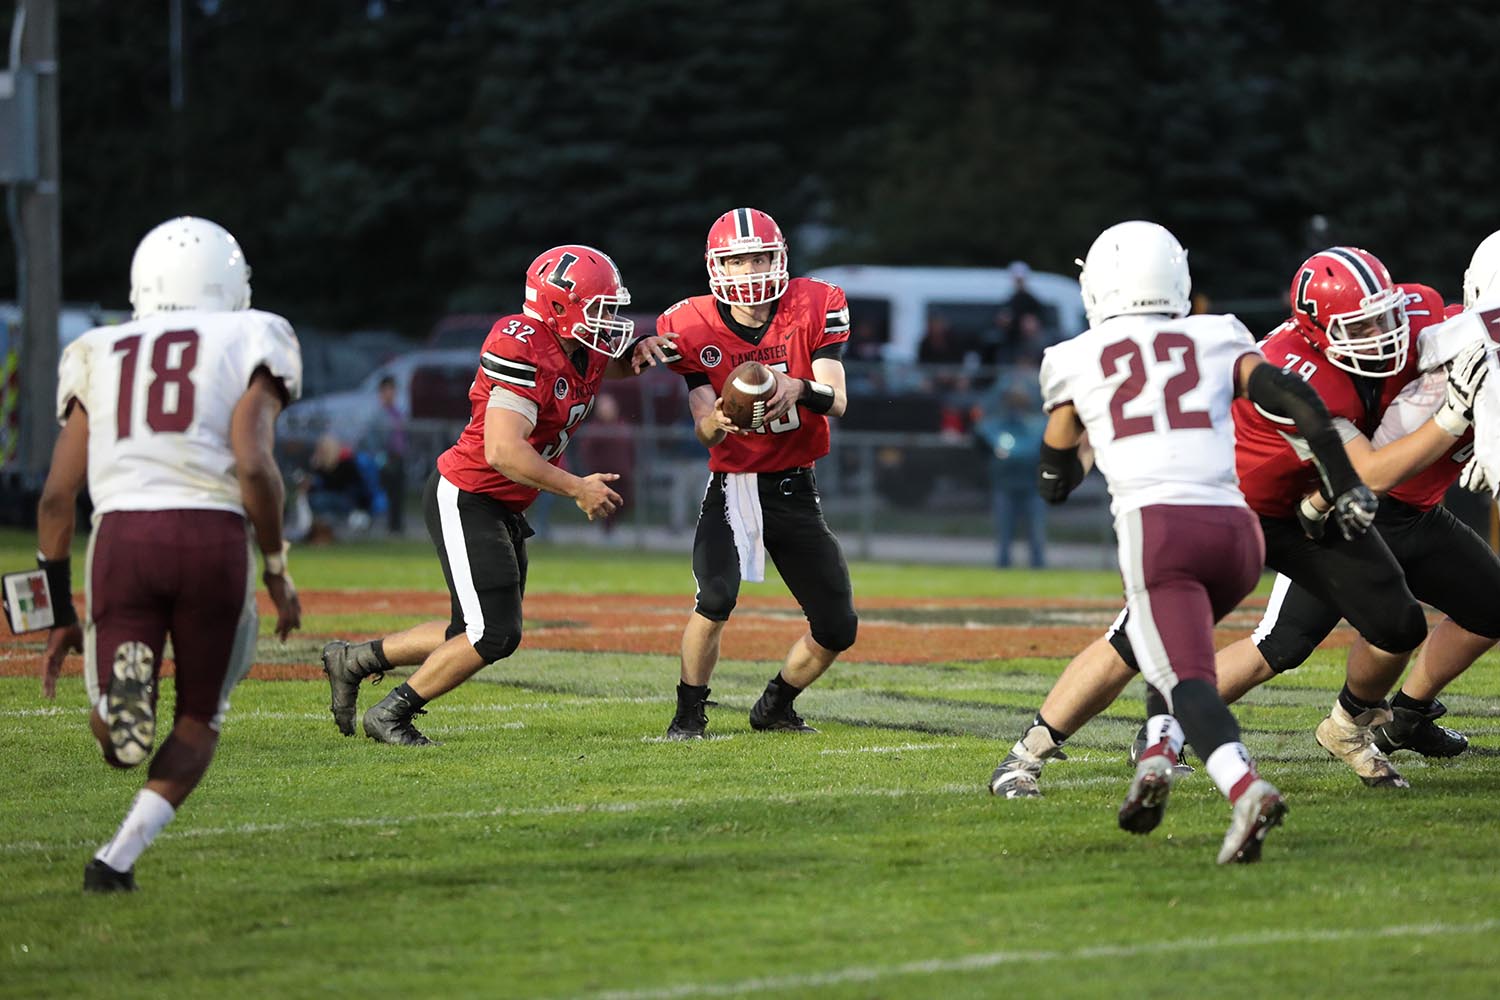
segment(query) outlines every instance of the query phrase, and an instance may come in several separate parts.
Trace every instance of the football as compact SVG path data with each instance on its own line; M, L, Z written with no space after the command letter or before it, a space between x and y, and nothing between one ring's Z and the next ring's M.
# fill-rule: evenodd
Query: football
M739 427L751 430L759 430L763 423L766 406L776 389L776 380L772 371L760 362L748 361L733 369L724 385L722 392L722 409L726 416Z

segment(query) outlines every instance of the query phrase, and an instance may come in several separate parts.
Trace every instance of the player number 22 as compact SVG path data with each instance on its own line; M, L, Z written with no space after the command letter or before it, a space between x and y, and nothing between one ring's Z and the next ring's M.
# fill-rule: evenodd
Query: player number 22
M1170 363L1175 354L1181 369L1168 379L1162 389L1167 426L1171 429L1204 429L1213 426L1207 410L1187 410L1182 407L1181 397L1198 386L1200 375L1193 341L1185 334L1173 330L1157 333L1152 344L1152 351L1158 363ZM1147 364L1139 344L1128 339L1109 345L1101 354L1101 368L1106 379L1115 376L1124 367L1127 376L1117 387L1110 401L1110 411L1116 440L1157 430L1155 412L1128 416L1124 412L1125 406L1141 394L1145 386Z

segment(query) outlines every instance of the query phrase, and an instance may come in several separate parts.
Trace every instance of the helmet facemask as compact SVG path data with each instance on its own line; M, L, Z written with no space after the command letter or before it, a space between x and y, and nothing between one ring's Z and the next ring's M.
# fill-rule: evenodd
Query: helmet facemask
M568 334L588 348L611 358L618 358L630 342L635 325L633 320L617 316L619 309L630 304L631 300L628 290L621 285L616 293L596 295L586 301L576 314L582 319L575 319Z
M789 275L785 245L775 243L765 243L758 237L747 237L741 240L730 240L731 246L724 249L710 249L706 261L710 288L715 299L728 305L754 306L770 303L780 298L788 287ZM723 265L728 258L757 253L769 254L771 266L765 271L729 274Z
M1396 288L1385 288L1361 300L1359 310L1330 316L1326 326L1327 344L1323 352L1332 365L1353 374L1382 378L1394 376L1405 367L1410 341L1408 320L1405 309L1405 293Z

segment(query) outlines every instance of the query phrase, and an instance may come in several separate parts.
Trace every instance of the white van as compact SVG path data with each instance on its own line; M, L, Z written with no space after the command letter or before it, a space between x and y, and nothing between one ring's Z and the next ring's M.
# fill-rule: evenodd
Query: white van
M886 362L911 362L917 359L919 347L930 320L943 319L954 333L966 339L980 339L1015 291L1013 271L1008 268L981 268L866 266L855 265L820 268L807 275L841 286L850 302L851 341L883 343L880 354ZM1042 305L1045 333L1049 343L1072 337L1087 327L1077 278L1028 270L1024 285Z

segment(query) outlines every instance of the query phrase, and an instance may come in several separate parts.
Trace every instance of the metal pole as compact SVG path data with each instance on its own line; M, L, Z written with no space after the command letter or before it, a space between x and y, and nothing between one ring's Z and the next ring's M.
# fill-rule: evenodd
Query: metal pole
M15 187L19 234L17 252L19 287L22 311L19 463L22 469L42 474L47 470L56 433L54 414L59 347L58 336L61 293L60 249L59 139L57 41L57 16L55 0L28 0L18 6L17 18L25 18L18 51L20 64L31 67L37 74L37 108L38 180L34 183Z

